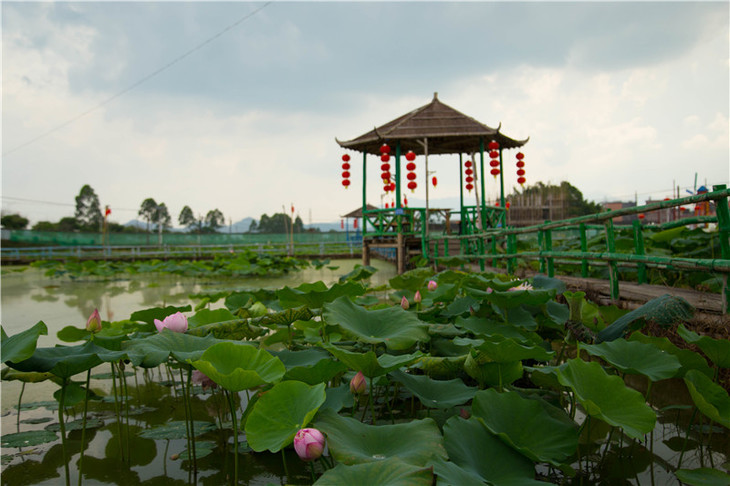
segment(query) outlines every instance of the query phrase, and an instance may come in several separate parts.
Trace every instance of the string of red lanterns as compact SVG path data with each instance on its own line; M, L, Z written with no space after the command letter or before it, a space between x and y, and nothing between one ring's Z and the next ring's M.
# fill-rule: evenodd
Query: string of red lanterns
M499 143L493 140L488 144L489 151L490 149L489 155L492 160L490 160L490 165L492 168L490 172L495 178L501 173L499 167L500 165L498 148L499 150Z
M523 187L526 181L526 178L524 177L526 173L524 169L525 164L523 160L524 158L524 154L520 152L516 154L517 161L516 165L518 169L516 173L518 177L517 182Z
M465 168L466 166L465 173L466 177L465 179L466 183L465 187L470 193L474 187L472 183L474 179L472 175L474 173L472 167L473 163L468 159L464 164Z
M346 190L351 183L350 179L350 173L349 171L351 166L349 165L350 157L348 154L344 154L342 157L343 164L342 165L343 172L342 173L343 181L342 179L342 184Z
M406 169L408 172L406 176L409 182L408 182L407 186L413 193L417 187L416 179L417 175L415 172L416 168L416 164L413 162L416 158L416 154L412 151L408 151L405 155L406 160L408 161L406 165Z

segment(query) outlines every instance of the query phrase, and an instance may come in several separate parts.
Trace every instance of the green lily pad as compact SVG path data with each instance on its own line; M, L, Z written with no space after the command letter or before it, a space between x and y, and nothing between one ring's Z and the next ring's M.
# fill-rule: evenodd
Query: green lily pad
M472 399L478 388L466 386L461 379L455 379L442 381L432 379L428 376L407 374L399 370L395 370L389 374L392 378L401 383L418 398L423 405L430 408L449 408L457 405L461 405Z
M654 382L675 377L682 366L677 357L663 351L650 344L641 343L636 341L629 341L621 338L611 341L603 342L597 345L584 344L580 347L592 355L601 357L623 373L644 375Z
M339 486L348 484L353 485L404 486L431 486L433 482L433 474L431 468L426 468L410 465L397 458L390 458L379 462L350 465L339 464L332 469L327 471L315 482L313 486Z
M201 355L209 348L222 341L210 335L199 337L184 333L173 332L165 328L160 332L142 339L135 339L124 343L123 347L128 353L130 359L134 365L149 368L155 367L167 361L170 355L180 362L200 359Z
M349 386L349 383L344 383L337 387L328 387L326 390L326 399L324 403L320 408L321 409L328 408L335 412L339 412L343 407L352 407L354 403L354 399Z
M509 338L519 342L524 342L529 339L517 328L508 324L476 316L472 316L468 318L458 318L455 322L455 326L468 330L478 336L493 336L497 335L505 338Z
M730 368L730 340L724 339L715 339L708 336L701 336L694 332L687 329L681 324L677 328L677 333L687 342L691 344L696 344L714 364L722 368Z
M330 289L321 281L313 283L304 283L295 288L285 287L277 291L276 294L283 308L285 309L304 305L312 309L317 309L322 307L326 303L331 302L338 298L343 296L352 297L360 296L366 293L366 288L361 284L350 281L343 283L335 283Z
M364 424L353 418L339 416L330 410L324 410L319 415L315 425L327 435L330 453L337 461L348 465L380 461L390 458L397 458L411 465L424 466L433 458L446 458L446 452L443 446L442 436L436 423L430 418L392 425L370 425Z
M325 383L311 386L299 381L285 381L279 383L263 394L255 404L246 421L245 428L249 445L254 451L259 452L266 450L277 452L291 443L296 433L302 428L307 426L325 400Z
M298 351L285 350L279 351L268 351L274 356L279 358L287 369L284 379L290 380L301 381L312 385L323 382L327 382L340 373L346 371L346 366L340 362L334 361L326 351L320 348L311 348L306 350Z
M66 342L75 342L84 340L88 340L92 333L84 328L85 329L81 329L74 326L67 326L57 332L57 336L61 341Z
M201 309L192 316L187 319L189 328L196 328L205 325L221 322L234 320L238 318L229 310L224 308L218 309Z
M477 392L474 398L472 408L473 416L482 421L489 431L505 443L533 461L546 462L559 466L574 454L578 445L578 428L563 411L555 410L563 415L548 410L549 405L541 400L525 399L515 392L498 393L494 388Z
M652 431L656 422L656 414L645 402L644 397L635 390L628 388L620 377L613 375L608 375L598 362L586 362L580 359L572 359L567 362L565 367L561 367L557 371L560 383L571 388L587 414L604 421L614 426L621 427L627 435L638 440L642 439L643 435Z
M75 405L84 401L86 397L86 389L74 382L68 383L63 391L64 399L64 407L70 407ZM53 394L54 398L60 403L61 401L62 389L58 389Z
M139 436L144 438L158 440L166 440L185 439L187 436L186 425L186 421L171 421L140 432ZM212 422L200 421L193 421L194 436L198 436L215 429L216 425Z
M162 308L159 307L133 312L130 317L130 321L140 321L149 324L154 324L155 319L161 320L170 315L180 312L188 312L192 310L191 305L179 307L169 306Z
M491 484L505 485L512 484L545 484L534 480L535 468L532 461L491 434L478 419L473 417L468 420L457 417L451 417L444 426L444 444L450 460L461 468L481 481L485 481ZM464 483L458 480L450 482L457 485ZM435 469L440 479L442 475ZM490 459L485 462L485 456Z
M399 305L377 310L369 310L356 305L346 297L342 297L324 306L324 318L327 323L337 325L346 331L355 335L361 341L372 344L383 343L391 350L405 350L410 348L417 342L427 342L430 338L427 331L428 325L420 321L414 313L404 311Z
M696 469L679 469L675 471L677 478L683 483L685 483L690 486L727 486L730 482L730 475L717 469L705 468L700 468Z
M695 404L702 413L712 420L730 429L730 398L727 391L715 383L705 375L696 370L691 370L685 375L684 380Z
M48 335L48 329L44 322L40 321L28 329L12 336L8 337L3 328L0 325L0 352L3 362L17 362L22 361L32 356L36 348L37 342L40 335Z
M17 448L34 446L54 441L58 439L58 436L54 432L46 430L36 430L34 431L29 431L2 435L1 443L2 447L15 447Z
M220 342L210 347L202 353L199 360L189 362L196 368L226 390L236 392L251 388L268 383L276 383L282 378L286 370L281 361L264 350L260 350L249 345L231 342Z
M461 356L449 357L427 356L423 356L419 358L414 367L421 369L427 375L433 378L453 378L459 375L464 368L464 364L467 358L467 354Z
M695 369L710 377L714 377L714 372L707 363L706 359L696 352L686 349L681 349L676 346L666 337L661 337L647 336L637 331L632 334L628 341L636 341L652 345L665 352L677 357L682 367L676 376L684 376L690 369Z
M352 352L342 349L330 344L326 344L322 346L349 368L358 371L362 371L365 376L369 378L373 378L384 375L399 368L413 363L419 359L423 355L419 350L412 354L393 356L395 355L385 354L378 356L372 350L365 353Z
M77 419L64 424L65 429L67 433L74 430L80 430L84 428L83 419ZM93 417L95 418L87 418L86 425L86 430L102 427L105 425L104 421L101 419ZM52 432L56 432L60 431L60 423L54 423L46 426L45 429Z
M126 355L123 353L113 352L97 346L90 341L82 345L74 346L59 346L51 348L37 348L31 357L18 363L8 363L14 368L20 371L48 372L65 379L92 368L107 360L115 360Z
M497 335L493 335L482 343L474 347L489 357L491 361L504 363L528 359L532 359L540 361L548 361L554 356L554 352L548 351L542 347L519 343L513 339L504 337Z
M211 454L215 449L217 445L215 442L207 441L195 441L195 458L198 459L205 457ZM187 448L182 452L180 453L179 458L181 460L188 460L192 457Z
M486 385L500 388L513 382L521 378L523 374L523 366L521 360L499 362L495 362L485 353L477 349L472 349L467 355L464 364L464 369L467 374L479 382L482 386Z

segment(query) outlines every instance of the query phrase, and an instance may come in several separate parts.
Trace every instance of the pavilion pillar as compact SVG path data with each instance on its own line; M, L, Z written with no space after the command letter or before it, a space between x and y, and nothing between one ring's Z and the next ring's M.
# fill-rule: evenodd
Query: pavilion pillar
M480 138L480 176L481 193L482 195L480 212L481 216L482 226L481 230L483 231L486 228L484 228L486 217L486 198L485 185L484 162L484 139Z
M500 218L503 228L506 227L506 211L504 191L504 180L503 157L503 149L500 144L499 153L500 177L500 207L503 208Z
M462 234L462 230L466 219L464 212L464 196L463 192L464 188L463 173L464 175L463 160L462 155L463 154L459 153L459 164L460 186L459 184L460 192L460 229L459 234Z

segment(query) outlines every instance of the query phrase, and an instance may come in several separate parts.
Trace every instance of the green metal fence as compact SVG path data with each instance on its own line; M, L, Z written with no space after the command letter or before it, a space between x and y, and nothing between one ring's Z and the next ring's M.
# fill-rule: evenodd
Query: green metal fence
M612 298L619 299L619 264L636 268L638 284L646 283L646 268L708 272L718 276L722 279L723 308L726 313L730 307L730 292L728 288L728 276L730 272L730 211L727 206L730 192L725 185L713 186L713 191L709 193L590 215L525 227L491 228L475 234L449 235L429 235L425 248L424 256L437 263L440 259L439 248L443 249L440 257L448 255L449 241L457 239L460 243L461 252L456 257L479 262L482 267L490 259L493 265L501 264L511 273L515 271L518 261L537 261L539 271L553 277L556 272L555 263L573 263L581 266L580 274L587 278L590 266L605 266L610 284ZM643 234L651 228L670 229L688 225L716 224L719 243L719 254L706 258L677 257L665 254L646 254ZM688 218L659 225L644 226L641 221L635 221L632 226L615 227L612 219L625 215L644 213L714 200L717 215ZM589 252L588 245L589 239L600 237L605 244L605 250ZM561 248L566 240L581 246L579 251ZM625 234L631 232L631 244L627 246ZM621 231L624 236L617 238L617 231ZM617 240L622 245L617 249Z

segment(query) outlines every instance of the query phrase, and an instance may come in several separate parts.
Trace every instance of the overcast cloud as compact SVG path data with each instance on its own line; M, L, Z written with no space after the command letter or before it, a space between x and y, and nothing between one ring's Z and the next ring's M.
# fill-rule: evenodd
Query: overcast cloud
M251 2L197 3L154 2L13 3L2 1L2 211L19 212L32 220L55 220L73 213L73 200L83 184L91 184L118 223L133 219L143 199L150 197L167 204L175 222L184 204L200 214L217 207L232 221L278 211L291 202L305 221L332 221L361 204L361 158L357 156L351 189L341 187L339 140L348 140L429 102L437 90L441 101L493 128L502 122L502 131L513 138L531 138L524 148L528 183L569 181L594 201L671 196L672 183L691 189L696 172L700 183L718 184L730 182L730 143L728 136L730 37L728 3L402 3L274 2L157 75L122 93L264 4ZM449 204L458 193L457 156L430 158L430 169L436 170L440 185L430 192L433 206ZM368 202L381 204L377 170L370 170ZM412 206L423 202L425 180L419 164L419 189L408 197ZM504 170L507 190L517 184L511 159ZM121 93L115 99L66 125L70 120ZM496 197L497 187L490 177L487 196Z

